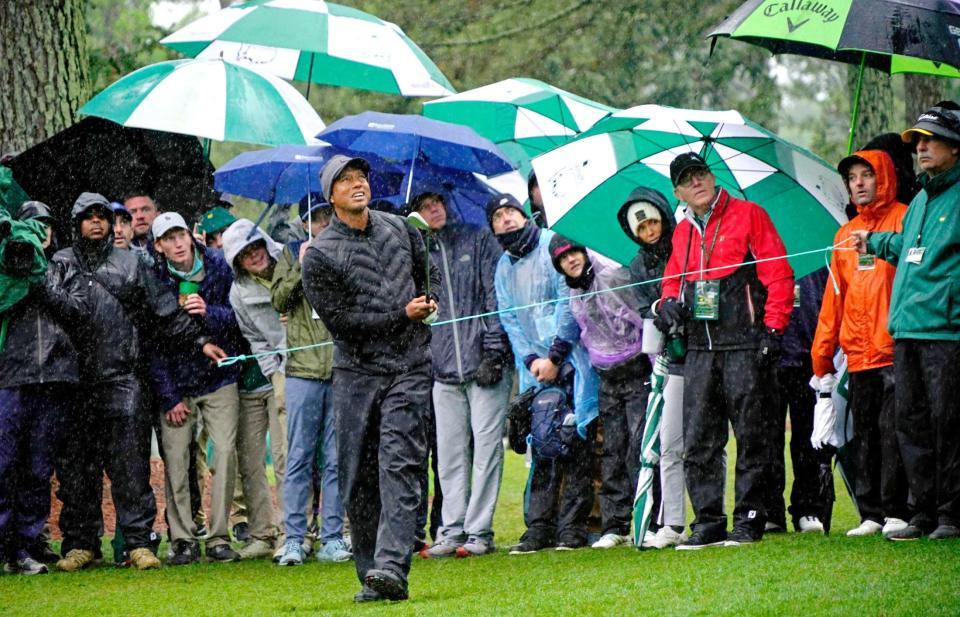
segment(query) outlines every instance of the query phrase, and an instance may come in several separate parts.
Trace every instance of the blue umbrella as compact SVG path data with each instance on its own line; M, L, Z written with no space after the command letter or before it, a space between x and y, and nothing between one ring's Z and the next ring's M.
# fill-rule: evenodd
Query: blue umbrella
M440 167L426 163L419 163L412 179L409 173L404 176L400 186L404 188L402 193L386 198L397 206L407 203L423 192L436 192L444 197L450 213L459 221L476 225L487 226L487 221L485 209L487 202L497 193L474 174ZM405 193L409 187L409 197Z
M329 158L338 153L338 149L327 146L300 146L284 145L269 149L242 153L219 168L214 175L215 190L269 203L295 203L310 192L319 192L319 172ZM374 196L394 195L399 191L403 171L374 155L366 157L372 166L371 189Z
M366 112L343 118L330 125L316 137L358 156L376 155L407 168L407 184L404 201L409 202L413 191L414 177L421 166L430 165L450 170L479 173L488 176L504 173L515 169L508 158L490 141L481 137L473 130L464 126L433 120L417 115L403 115L374 112Z

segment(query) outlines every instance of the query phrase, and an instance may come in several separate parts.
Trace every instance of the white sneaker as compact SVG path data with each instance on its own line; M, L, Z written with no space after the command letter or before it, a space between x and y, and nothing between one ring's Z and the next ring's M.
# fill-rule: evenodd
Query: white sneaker
M824 529L823 525L819 518L815 516L802 516L798 522L798 529L800 533L813 533L818 532L822 533Z
M898 518L889 517L885 519L885 523L882 529L882 533L884 536L903 530L908 526L908 522Z
M676 532L669 526L663 526L651 537L645 538L642 546L643 548L662 549L677 545L686 540L688 536L686 532L680 533Z
M628 535L622 535L611 533L603 535L601 538L592 544L592 548L607 549L622 545L629 545L633 543L632 538Z
M865 520L857 527L848 531L846 535L849 537L857 537L873 535L880 533L883 528L879 523L871 520Z

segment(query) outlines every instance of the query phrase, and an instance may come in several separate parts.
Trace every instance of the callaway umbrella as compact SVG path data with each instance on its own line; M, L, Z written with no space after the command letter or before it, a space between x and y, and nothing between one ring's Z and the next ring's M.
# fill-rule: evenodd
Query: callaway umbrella
M424 103L423 115L430 118L469 126L479 134L497 144L525 176L530 170L530 159L567 142L616 110L616 109L571 93L538 80L526 78L512 78Z
M544 201L547 224L558 232L626 265L636 253L636 243L626 236L617 219L616 212L635 188L642 186L658 190L670 199L674 195L669 174L669 163L680 153L695 152L704 158L720 185L732 194L757 202L769 213L790 254L830 247L840 223L847 220L843 209L849 197L835 169L811 153L780 138L734 111L703 111L644 105L615 113L569 143L532 160ZM791 257L790 262L798 278L823 266L823 254L813 253Z
M860 66L853 102L848 152L852 151L852 140L857 117L864 68L868 66L889 73L919 73L947 77L960 77L960 3L955 0L819 0L815 2L796 0L747 0L708 35L714 46L718 37L728 37L764 47L776 54L789 53L844 62Z
M163 39L162 43L188 56L209 59L222 58L249 66L257 67L283 78L316 83L350 87L409 96L443 96L456 91L437 67L415 43L396 25L354 8L317 0L252 0L223 9L191 23Z
M71 208L78 195L84 191L98 192L115 201L133 194L150 194L164 210L176 210L189 220L213 203L217 197L213 190L213 167L205 157L199 139L185 135L137 128L126 128L110 121L94 117L88 117L24 151L7 163L16 180L31 197L50 206L57 221L56 227L61 234L68 230Z
M644 431L641 442L640 473L635 498L633 516L634 543L640 549L651 519L654 499L653 491L654 477L661 453L660 434L663 404L663 391L669 377L668 370L668 359L666 354L660 354L654 363L651 379L651 390L646 411Z
M145 128L224 141L234 141L267 145L316 143L312 136L324 127L324 123L302 95L292 86L276 77L222 60L176 60L152 64L127 75L112 84L80 108L79 114L105 118L127 127Z
M466 126L433 120L416 115L403 115L374 112L366 112L343 118L333 123L316 137L357 156L375 154L406 169L407 185L404 192L404 201L409 202L413 194L414 181L420 167L425 165L457 172L477 173L489 176L513 171L513 165L494 144Z

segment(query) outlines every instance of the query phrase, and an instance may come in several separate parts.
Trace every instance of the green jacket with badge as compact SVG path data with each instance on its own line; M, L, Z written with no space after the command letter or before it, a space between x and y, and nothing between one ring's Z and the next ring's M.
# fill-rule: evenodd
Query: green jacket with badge
M932 178L923 176L924 189L915 197L909 206L904 219L902 234L887 232L869 234L868 250L897 267L893 285L888 327L894 339L960 340L960 162L951 169Z
M331 336L321 320L314 317L315 313L304 295L301 274L301 266L297 257L292 254L289 248L285 248L277 262L275 269L270 292L272 305L278 312L287 316L287 345L291 348L332 341ZM333 349L332 344L288 353L285 376L307 379L322 380L331 379Z

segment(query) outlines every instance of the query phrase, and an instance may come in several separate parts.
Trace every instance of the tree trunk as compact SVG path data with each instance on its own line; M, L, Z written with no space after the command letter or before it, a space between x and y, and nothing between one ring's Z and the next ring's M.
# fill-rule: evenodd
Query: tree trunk
M906 74L904 83L905 97L905 109L904 128L914 125L919 115L944 98L946 79L927 75L911 74Z
M0 114L0 154L12 151L20 151L51 136L74 123L76 111L89 97L88 64L84 15L84 0L5 0L0 3Z
M893 118L893 94L890 75L870 68L864 68L859 105L859 113L856 123L853 142L853 150L857 149L879 134L899 129L899 121ZM849 70L848 81L852 104L856 89L859 70L859 66L851 66Z

